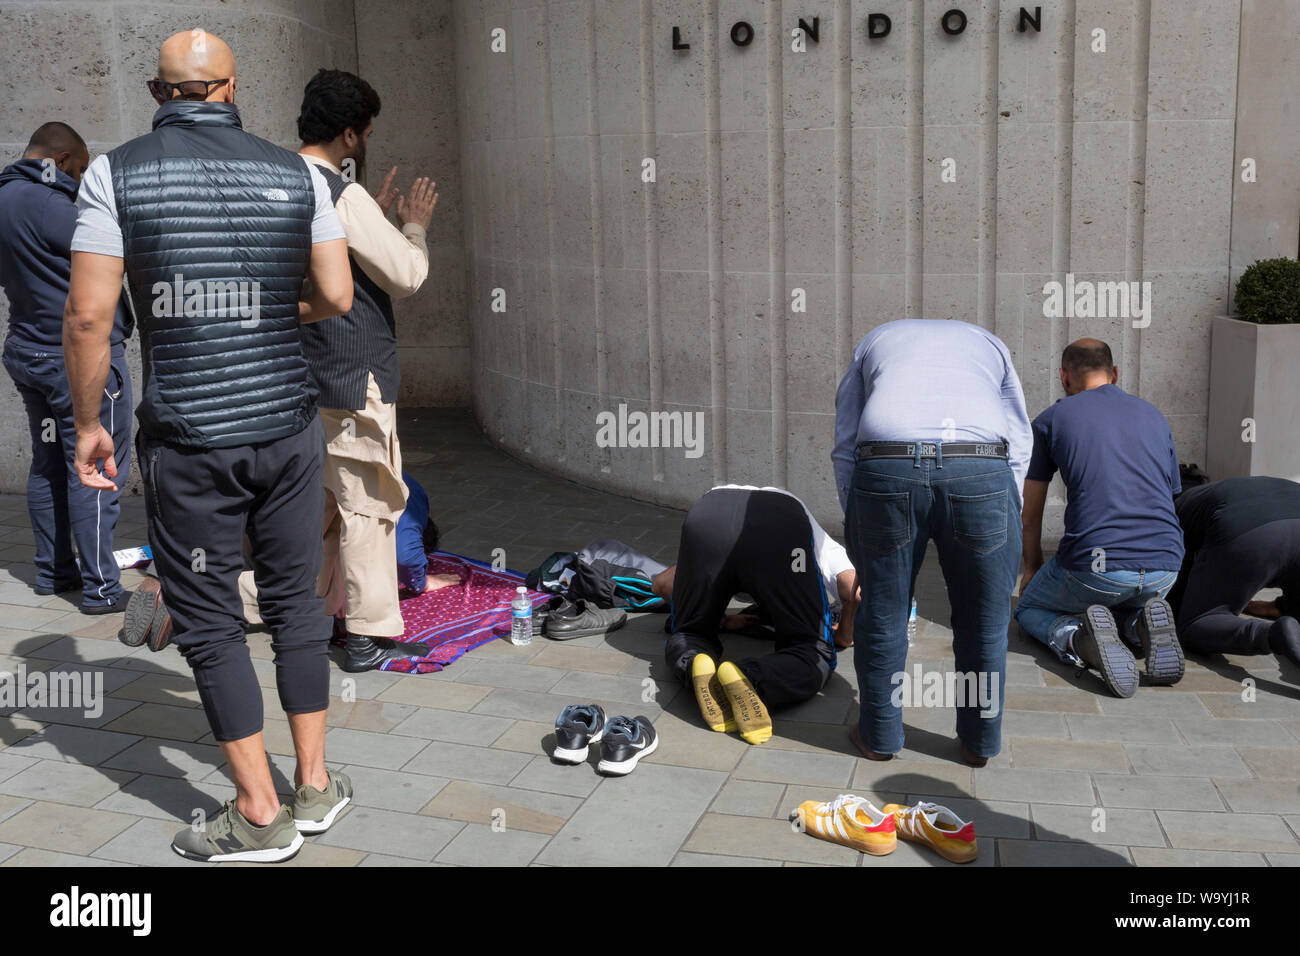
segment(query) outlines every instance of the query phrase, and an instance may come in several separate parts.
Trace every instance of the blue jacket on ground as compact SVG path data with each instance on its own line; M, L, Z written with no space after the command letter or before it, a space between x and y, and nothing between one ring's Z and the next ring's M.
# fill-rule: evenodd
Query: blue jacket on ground
M42 159L21 159L0 171L0 285L9 299L9 341L30 348L62 350L63 315L70 282L70 247L77 220L77 208L74 201L78 188L77 180ZM131 333L133 320L120 300L111 337L113 346L122 343Z
M423 541L423 532L429 517L429 502L426 492L411 475L403 470L402 477L408 489L407 504L396 526L396 545L399 586L405 590L421 594L426 588L427 558Z

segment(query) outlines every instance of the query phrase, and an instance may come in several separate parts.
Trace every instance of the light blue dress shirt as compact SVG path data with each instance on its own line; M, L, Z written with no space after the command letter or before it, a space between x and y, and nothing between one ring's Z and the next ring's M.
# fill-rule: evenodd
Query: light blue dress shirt
M841 507L846 506L856 459L856 446L863 441L1007 442L1017 489L1022 489L1033 445L1032 432L1021 385L1005 344L982 327L954 320L899 320L880 325L860 341L837 391L835 441L832 457Z

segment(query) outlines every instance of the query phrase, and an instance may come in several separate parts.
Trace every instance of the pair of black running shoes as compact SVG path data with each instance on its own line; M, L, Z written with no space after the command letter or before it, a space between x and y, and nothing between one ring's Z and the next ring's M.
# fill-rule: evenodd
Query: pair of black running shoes
M567 705L557 718L555 726L555 747L552 757L557 763L578 764L586 762L591 744L600 744L602 756L596 768L602 775L621 776L630 773L642 758L654 752L658 744L657 734L650 720L640 714L634 718L620 715L607 719L602 708L596 704Z

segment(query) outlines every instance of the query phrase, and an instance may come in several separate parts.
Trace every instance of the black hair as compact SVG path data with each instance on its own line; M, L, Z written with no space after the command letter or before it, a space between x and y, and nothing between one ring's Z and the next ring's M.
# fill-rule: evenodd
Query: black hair
M47 155L73 151L79 148L86 149L86 144L83 138L68 124L58 121L51 121L43 124L34 131L26 147L25 153L41 152Z
M349 128L361 136L380 111L381 103L379 95L366 81L349 72L321 68L306 85L301 108L297 122L299 138L304 145L317 145L330 142Z
M440 540L440 533L438 527L431 517L426 522L422 534L423 543L426 554L432 553L437 551Z
M1075 343L1066 347L1062 354L1061 366L1073 375L1077 375L1090 371L1100 371L1109 372L1115 367L1110 347L1105 342L1098 342L1097 346L1088 346Z

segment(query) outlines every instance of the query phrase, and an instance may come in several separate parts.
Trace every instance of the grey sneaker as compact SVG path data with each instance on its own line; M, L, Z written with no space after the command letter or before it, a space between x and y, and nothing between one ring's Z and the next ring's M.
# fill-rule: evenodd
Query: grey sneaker
M172 843L173 850L185 858L205 862L241 861L260 862L281 862L296 856L304 841L294 825L290 808L282 805L278 814L268 825L259 827L247 820L237 809L233 799L198 832L190 826L178 832Z
M324 792L306 783L295 790L292 808L294 824L299 832L313 834L324 832L331 826L338 814L350 801L353 791L349 777L340 771L327 771L328 783Z

